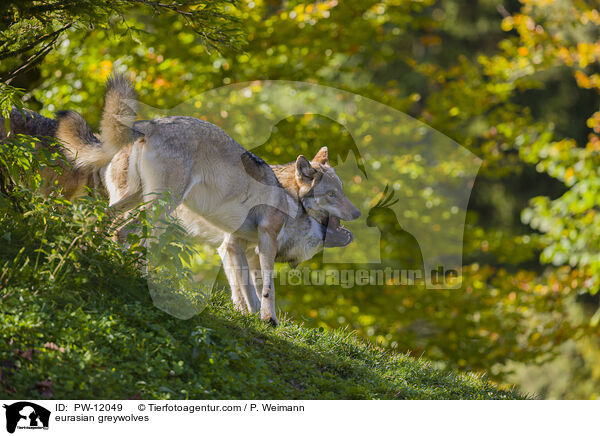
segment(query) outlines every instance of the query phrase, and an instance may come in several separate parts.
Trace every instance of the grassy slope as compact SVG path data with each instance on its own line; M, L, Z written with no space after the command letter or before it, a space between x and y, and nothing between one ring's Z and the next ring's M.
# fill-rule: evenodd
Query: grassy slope
M10 288L0 291L4 299L0 307L0 398L42 398L51 394L53 399L78 398L104 399L149 398L177 399L190 398L336 399L475 398L520 398L518 393L499 389L480 376L439 371L432 368L426 360L383 352L365 344L348 332L308 329L285 319L277 330L266 326L254 316L246 316L234 311L224 295L215 295L206 311L190 320L184 321L173 318L154 307L141 280L132 279L118 291L110 281L76 293L68 289L48 289L41 293L35 290ZM115 282L124 283L115 276Z

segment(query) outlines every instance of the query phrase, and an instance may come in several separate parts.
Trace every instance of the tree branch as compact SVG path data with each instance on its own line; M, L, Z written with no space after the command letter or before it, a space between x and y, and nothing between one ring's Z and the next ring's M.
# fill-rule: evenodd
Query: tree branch
M25 52L33 48L45 40L63 32L72 25L69 25L55 31L42 36L33 42L23 47L16 50L0 52L0 60L10 57L16 56Z
M28 70L43 59L47 53L51 50L53 45L56 41L62 32L63 32L72 26L72 23L68 23L70 24L64 26L52 39L48 44L35 54L31 56L20 66L0 79L8 84L19 74Z

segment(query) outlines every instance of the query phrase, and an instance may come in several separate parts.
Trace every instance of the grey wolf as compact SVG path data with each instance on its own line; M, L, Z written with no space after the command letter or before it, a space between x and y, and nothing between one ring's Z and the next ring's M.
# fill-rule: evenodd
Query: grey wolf
M295 216L289 216L277 239L277 253L274 261L288 263L293 267L311 258L325 247L344 247L353 241L352 233L343 227L337 217L324 215L319 208L314 210L319 213L320 221L312 217L299 201L299 193L302 186L295 178L296 161L283 165L271 166L287 195L291 196L297 204ZM176 208L174 214L182 223L190 235L216 247L222 260L225 272L232 291L232 299L236 307L243 311L252 310L243 296L227 247L227 233L190 209L183 204ZM139 179L128 170L132 162L132 147L126 147L121 150L107 167L103 175L103 179L110 192L111 200L118 201L127 197L128 191L140 190ZM258 247L250 242L245 251L250 276L242 275L251 293L255 293L260 301L262 285ZM323 147L309 164L319 171L330 172L332 179L336 179L334 170L329 163L327 147ZM123 240L129 226L124 226L120 236ZM296 160L305 161L302 156ZM137 201L141 201L140 194Z
M87 187L101 189L99 170L108 164L123 145L119 140L132 141L130 128L119 131L117 126L127 123L131 124L136 117L136 101L133 91L127 82L118 76L108 81L100 135L95 134L81 115L73 111L59 111L54 120L31 111L13 109L10 115L10 133L15 134L25 134L42 138L37 147L54 147L45 138L56 137L60 143L58 150L65 157L65 161L59 163L61 168L58 172L50 168L42 169L42 192L47 195L56 182L62 189L63 195L70 200L85 194ZM7 138L3 121L0 125L0 139ZM121 124L115 124L115 120L120 120ZM116 133L118 138L109 136Z
M336 244L352 242L352 234L341 226L341 220L355 220L361 213L344 195L341 182L328 162L327 149L322 149L312 162L300 155L294 163L272 168L259 158L245 149L217 126L195 118L177 116L148 121L140 121L127 125L127 119L119 120L112 116L113 124L103 125L103 139L112 142L107 147L122 148L101 173L109 194L111 207L125 211L145 200L151 199L168 190L173 198L172 212L192 234L222 240L218 250L225 264L235 304L253 313L260 311L260 318L277 326L273 269L275 260L300 261L314 253L310 247L317 249L328 232ZM132 93L128 90L113 102L119 107L127 107ZM259 271L252 284L243 277L243 271ZM300 230L309 230L302 241L293 238ZM103 119L109 118L111 109L107 105Z

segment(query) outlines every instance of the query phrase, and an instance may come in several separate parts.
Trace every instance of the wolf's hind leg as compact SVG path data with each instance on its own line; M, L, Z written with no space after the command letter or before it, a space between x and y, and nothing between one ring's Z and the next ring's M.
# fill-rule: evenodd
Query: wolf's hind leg
M132 193L128 193L124 197L113 203L108 205L112 210L118 212L123 212L128 211L134 208L139 205L142 201L142 194L141 189L137 191Z
M164 230L166 219L184 200L184 195L189 188L190 174L191 169L189 165L185 167L182 157L167 158L159 156L158 152L147 145L140 150L138 168L143 192L142 201L147 202L144 207L150 209L154 206L159 204L159 200L164 199L168 193L170 202L165 207L161 209L158 217L154 216L153 227L151 233L153 239L157 240ZM129 197L125 197L122 201L127 202Z

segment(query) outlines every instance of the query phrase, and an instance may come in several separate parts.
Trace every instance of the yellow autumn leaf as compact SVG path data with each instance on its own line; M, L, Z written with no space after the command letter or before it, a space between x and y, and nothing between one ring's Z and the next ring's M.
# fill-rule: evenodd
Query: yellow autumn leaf
M568 181L570 179L574 176L574 171L572 167L569 167L565 172L565 180Z

